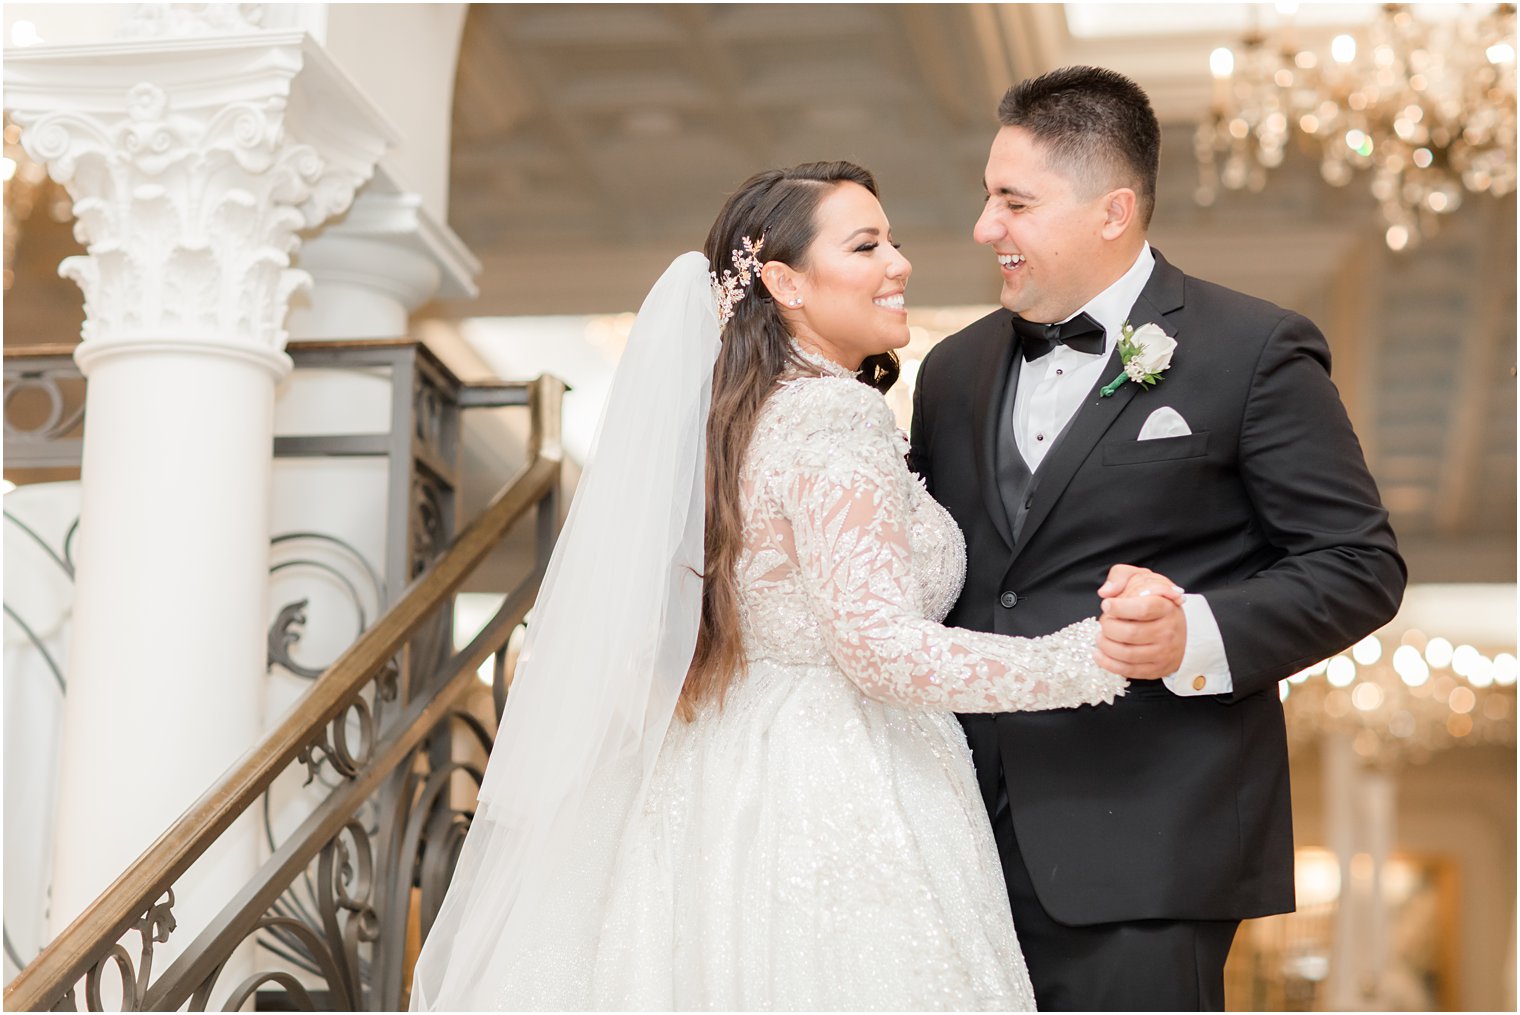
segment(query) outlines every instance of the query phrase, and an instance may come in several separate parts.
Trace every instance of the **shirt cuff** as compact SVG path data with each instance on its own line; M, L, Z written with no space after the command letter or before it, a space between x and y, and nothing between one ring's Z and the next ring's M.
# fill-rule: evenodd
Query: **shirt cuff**
M1218 624L1206 599L1203 595L1189 594L1184 596L1182 606L1187 627L1187 637L1183 658L1178 670L1162 681L1171 692L1180 696L1193 696L1227 694L1233 690L1233 683Z

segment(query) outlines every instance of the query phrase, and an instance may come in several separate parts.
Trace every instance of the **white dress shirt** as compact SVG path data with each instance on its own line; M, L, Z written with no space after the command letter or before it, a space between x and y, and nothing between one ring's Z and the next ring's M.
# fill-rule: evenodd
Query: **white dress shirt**
M1113 379L1102 376L1121 335L1121 329L1151 275L1156 260L1146 243L1130 268L1120 278L1071 316L1085 311L1105 329L1104 351L1092 355L1059 344L1045 356L1022 364L1018 376L1014 410L1015 441L1032 474L1037 470L1053 443L1069 423L1096 384ZM1184 696L1228 693L1234 688L1218 625L1204 596L1187 593L1183 605L1187 631L1186 647L1180 668L1162 681L1173 693Z

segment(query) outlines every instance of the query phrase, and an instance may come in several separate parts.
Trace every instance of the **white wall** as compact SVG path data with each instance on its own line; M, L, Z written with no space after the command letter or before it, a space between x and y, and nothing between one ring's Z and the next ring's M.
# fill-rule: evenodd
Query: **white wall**
M447 222L451 126L455 70L467 4L441 3L437 4L328 4L323 42L331 55L400 130L404 140L386 160L398 183L421 196L424 208L439 222Z
M71 45L101 41L111 38L122 19L130 13L132 6L124 4L4 4L3 17L6 46L25 45L35 36L47 45ZM21 23L30 24L35 31L29 30Z

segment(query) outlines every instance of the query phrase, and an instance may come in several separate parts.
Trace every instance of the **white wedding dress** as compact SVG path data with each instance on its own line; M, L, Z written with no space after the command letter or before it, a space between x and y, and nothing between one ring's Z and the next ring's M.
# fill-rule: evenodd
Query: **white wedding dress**
M1032 991L1010 916L1001 868L962 732L953 713L1045 709L1111 702L1125 682L1091 663L1095 620L1032 641L950 629L938 625L959 594L966 564L962 535L904 464L906 443L882 397L828 360L806 357L833 376L788 379L764 407L742 474L746 544L738 568L747 674L689 723L673 719L643 798L620 831L583 843L587 855L612 851L610 864L567 862L571 868L540 932L476 986L471 1004L499 1009L1034 1009ZM576 877L576 870L611 870L610 878Z

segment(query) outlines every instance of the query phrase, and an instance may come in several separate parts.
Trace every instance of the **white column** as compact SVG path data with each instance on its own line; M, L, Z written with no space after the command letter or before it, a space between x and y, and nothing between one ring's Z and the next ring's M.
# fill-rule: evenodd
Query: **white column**
M1385 771L1363 770L1361 776L1364 815L1366 823L1366 847L1371 859L1371 876L1369 880L1368 932L1363 944L1366 954L1367 988L1364 1000L1369 1007L1390 1007L1391 994L1386 990L1385 979L1390 963L1392 946L1385 889L1385 880L1388 861L1395 845L1396 825L1396 785L1392 776Z
M1340 889L1332 933L1329 972L1325 1000L1330 1010L1353 1010L1359 999L1359 943L1357 939L1358 902L1353 860L1357 846L1355 785L1357 762L1350 737L1343 732L1329 732L1322 739L1323 800L1326 843L1338 860Z
M311 280L290 265L301 235L346 209L394 135L384 119L302 32L253 32L28 50L6 55L6 95L28 151L71 193L86 256L67 259L60 269L84 289L87 320L76 358L88 381L74 634L70 648L52 909L54 931L67 924L254 742L259 733L265 652L272 420L275 385L290 369L284 324L290 298ZM257 839L235 834L176 891L179 929L169 947L186 942L253 870Z
M1396 784L1390 774L1367 768L1358 757L1349 734L1331 731L1322 738L1324 816L1327 844L1337 857L1340 869L1340 891L1332 934L1330 975L1325 998L1331 1010L1367 1010L1387 1007L1383 981L1391 950L1383 888L1384 870L1395 843Z

